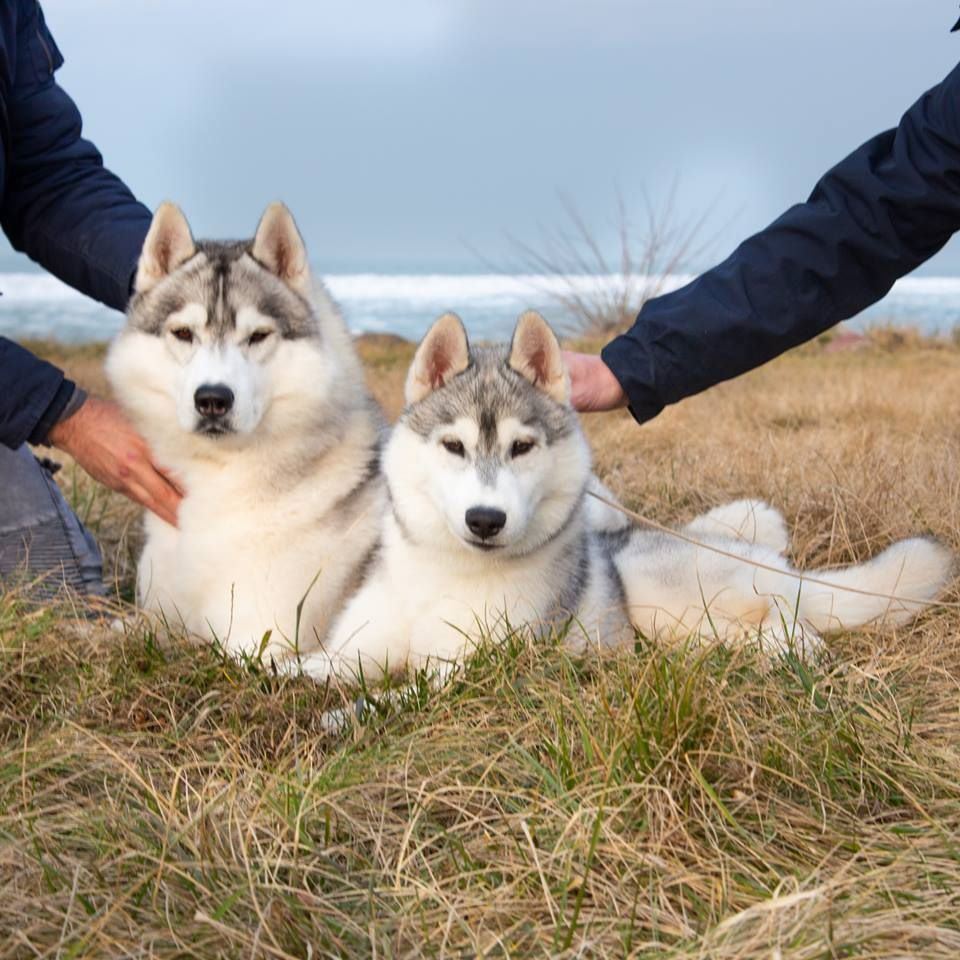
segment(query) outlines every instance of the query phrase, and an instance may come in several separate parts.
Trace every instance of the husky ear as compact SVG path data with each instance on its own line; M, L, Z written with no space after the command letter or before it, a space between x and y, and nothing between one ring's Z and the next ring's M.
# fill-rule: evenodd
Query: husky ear
M524 312L519 318L512 339L509 360L509 366L557 402L563 404L569 403L571 394L569 378L562 356L560 344L554 332L540 314L533 310Z
M252 248L252 256L270 271L307 299L311 297L311 281L305 245L291 213L284 204L278 202L270 205L263 214L257 229Z
M467 368L470 361L468 340L462 321L455 313L446 313L435 322L419 345L406 380L405 397L407 404L414 404Z
M188 222L178 206L170 202L164 202L157 209L146 237L139 261L134 286L135 292L144 293L195 254L196 250Z

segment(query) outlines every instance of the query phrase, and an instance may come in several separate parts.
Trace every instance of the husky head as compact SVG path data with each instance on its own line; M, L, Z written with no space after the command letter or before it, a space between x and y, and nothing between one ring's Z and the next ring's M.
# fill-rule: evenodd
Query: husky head
M151 444L169 447L176 441L232 449L271 429L271 412L283 409L288 424L301 415L308 424L330 392L331 370L337 363L324 352L305 248L292 216L283 204L274 204L265 211L252 242L195 242L185 217L176 205L164 203L156 212L141 252L126 326L112 346L106 367L114 389Z
M418 348L406 382L407 405L385 451L384 466L396 518L403 535L413 542L460 553L486 551L502 557L527 555L558 535L577 513L590 475L590 456L575 413L571 407L569 380L556 336L539 313L527 312L520 317L510 345L471 347L459 317L447 313L435 323Z

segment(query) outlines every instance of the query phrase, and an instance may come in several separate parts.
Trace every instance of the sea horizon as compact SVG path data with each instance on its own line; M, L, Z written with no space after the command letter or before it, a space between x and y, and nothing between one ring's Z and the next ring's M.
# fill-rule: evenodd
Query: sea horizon
M576 333L576 318L563 301L573 292L586 299L601 297L623 286L624 278L615 274L548 275L518 272L421 270L404 272L356 271L319 273L353 333L390 333L416 341L438 315L450 309L458 313L477 338L494 339L508 337L518 313L530 308L539 309L560 331ZM69 344L109 340L123 325L122 314L92 301L41 270L19 269L0 273L0 336L16 339L55 339ZM900 280L886 297L846 323L855 329L884 325L914 328L925 334L947 334L960 325L960 276L912 276ZM629 277L635 300L672 291L692 280L694 275L679 274L662 277Z

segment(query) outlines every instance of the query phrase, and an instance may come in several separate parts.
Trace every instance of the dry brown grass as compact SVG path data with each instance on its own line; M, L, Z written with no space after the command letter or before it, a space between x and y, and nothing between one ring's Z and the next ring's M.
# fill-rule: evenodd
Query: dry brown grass
M524 639L480 653L462 676L438 694L424 687L337 737L324 736L318 719L329 694L136 627L123 636L97 626L76 626L58 609L30 612L11 595L0 600L0 956L655 956L728 958L957 957L960 951L960 613L938 610L895 632L860 631L833 639L828 661L812 667L788 659L769 667L754 651L637 649L585 662L573 661L557 646L534 647ZM624 413L588 421L600 472L627 504L661 521L681 520L733 496L763 496L786 512L797 562L807 566L860 560L901 535L929 531L960 547L960 351L918 343L892 352L879 346L839 354L812 347L668 411L641 430ZM108 546L120 584L128 587L134 510L77 482L74 494ZM362 345L372 384L394 413L410 347L379 340ZM60 356L89 385L99 382L98 354Z

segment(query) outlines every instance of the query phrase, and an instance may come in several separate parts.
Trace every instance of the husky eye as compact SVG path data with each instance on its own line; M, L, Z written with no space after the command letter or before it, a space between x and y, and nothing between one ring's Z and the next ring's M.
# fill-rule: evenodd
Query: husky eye
M530 452L535 447L535 441L531 440L515 440L511 447L511 457L516 458L524 455Z
M446 439L442 441L442 447L450 453L463 458L465 455L464 445L461 441L453 439Z
M270 336L272 331L268 330L256 330L248 338L247 343L252 346L260 343L266 340Z
M192 331L188 328L184 327L185 328L176 328L171 331L172 335L179 341L186 343L192 343L194 338Z

